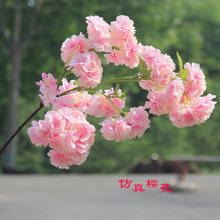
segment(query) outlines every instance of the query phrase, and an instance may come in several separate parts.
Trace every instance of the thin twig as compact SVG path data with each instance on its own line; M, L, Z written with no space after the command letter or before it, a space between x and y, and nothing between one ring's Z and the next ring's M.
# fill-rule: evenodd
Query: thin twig
M40 106L26 119L23 123L14 133L7 142L2 148L0 151L0 157L1 155L7 147L9 144L20 131L31 119L35 116L38 112L39 111L44 107L44 105L41 101L40 104Z

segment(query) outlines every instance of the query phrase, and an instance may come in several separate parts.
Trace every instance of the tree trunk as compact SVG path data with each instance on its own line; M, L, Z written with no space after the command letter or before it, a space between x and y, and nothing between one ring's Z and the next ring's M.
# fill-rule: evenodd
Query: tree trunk
M21 29L22 25L22 11L25 7L25 1L21 0L16 0L13 5L14 13L14 24L12 32L11 30L11 35L7 36L7 26L3 18L2 24L3 28L2 27L3 34L5 38L9 48L8 53L10 60L10 65L11 67L9 75L9 90L8 117L7 119L8 125L6 138L10 138L17 129L18 125L18 110L19 92L20 76L22 61L22 55L24 51L27 47L31 41L33 36L36 32L36 28L35 26L36 22L37 10L43 0L36 0L31 13L29 26L26 30L26 34L21 35L22 33ZM2 167L3 165L3 170L14 170L16 166L16 138L14 138L5 151L3 162Z
M14 51L14 52L11 58L11 68L9 78L9 97L8 110L8 114L7 123L8 121L7 139L11 138L10 137L14 132L17 128L18 124L18 110L19 90L19 82L21 65L22 55L19 51ZM16 165L16 137L10 144L7 148L4 155L3 166L3 168L11 169L15 169Z
M10 49L10 55L9 53L11 63L11 67L9 77L9 95L8 112L8 116L7 120L8 124L7 135L5 136L9 139L16 129L18 124L18 110L19 88L19 83L21 64L21 57L22 53L20 49L21 32L22 12L22 1L20 0L16 0L14 7L15 15L14 19L13 36ZM3 164L3 168L10 170L11 169L15 169L16 163L16 139L14 139L10 144L6 150L4 157Z

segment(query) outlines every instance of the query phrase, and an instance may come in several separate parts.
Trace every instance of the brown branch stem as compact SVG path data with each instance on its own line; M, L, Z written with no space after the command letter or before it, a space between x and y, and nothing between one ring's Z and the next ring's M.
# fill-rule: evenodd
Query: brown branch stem
M15 137L26 124L44 107L44 105L41 101L40 103L40 106L25 120L22 124L14 133L2 148L0 151L0 157L2 154L9 144Z

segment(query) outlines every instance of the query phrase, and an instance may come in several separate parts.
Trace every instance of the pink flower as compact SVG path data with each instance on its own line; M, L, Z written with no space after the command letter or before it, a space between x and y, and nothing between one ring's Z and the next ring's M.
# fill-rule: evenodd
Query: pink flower
M184 105L182 104L178 107L180 108L173 109L173 111L169 113L169 117L174 126L178 127L179 128L184 127L188 127L192 126L196 124L196 116L195 116L193 111L193 107L191 103L188 103L188 105Z
M49 141L54 139L55 138L60 138L61 133L66 126L66 121L64 121L62 115L60 113L61 109L60 111L56 111L53 110L49 111L45 114L45 122L49 123L50 129L50 134L48 135L48 139ZM64 109L62 110L69 109L70 108L62 108Z
M203 97L199 97L197 101L197 103L194 108L194 113L197 117L197 124L203 123L204 122L209 118L211 114L214 109L216 102L212 101L216 96L214 95L209 94Z
M65 63L69 62L72 58L73 57L79 54L84 53L89 51L89 47L88 38L87 40L81 32L78 36L74 35L71 36L71 38L67 38L62 44L61 49L61 58L64 63Z
M63 107L67 107L72 108L74 107L74 99L67 97L67 95L63 96L62 96L57 99L55 103L54 101L53 108L53 110L57 110Z
M66 107L59 109L57 112L61 115L63 120L66 122L66 126L67 130L70 130L73 124L74 126L75 124L78 120L81 121L79 120L84 121L86 121L86 118L84 114L75 108L69 108Z
M61 168L67 168L71 165L75 164L78 165L85 161L90 149L94 142L95 133L95 127L86 120L85 115L76 109L72 109L65 107L55 111L53 110L46 113L44 121L34 122L32 123L32 127L28 128L28 133L33 143L37 145L42 145L46 146L48 144L53 150L48 154L51 158L51 162L52 164Z
M82 123L78 125L75 123L73 124L75 128L67 130L63 133L62 142L62 146L64 146L66 152L72 152L74 149L74 152L83 153L87 152L94 143L94 137L95 136L91 135L91 129L93 132L94 127L87 122L85 123L82 122ZM60 147L52 147L55 149L59 151Z
M56 99L56 101L53 105L53 109L56 110L57 110L60 108L65 107L74 108L74 107L81 111L81 112L86 113L91 101L91 97L92 97L89 93L85 91L83 92L78 92L77 90L69 93ZM60 94L67 91L71 90L77 87L74 80L71 80L68 84L68 82L65 77L62 81L62 85L59 87L60 93Z
M165 90L165 93L163 98L163 102L167 107L168 111L170 111L178 105L181 100L181 99L183 96L184 88L183 81L179 78L176 79L172 81L171 82Z
M178 79L173 80L168 86L161 90L153 90L149 92L147 97L149 100L150 101L146 101L145 107L149 109L150 109L150 113L157 115L161 115L169 113L171 111L178 106L183 96L184 88L183 82L180 78L176 78Z
M179 128L182 127L188 127L193 126L193 125L202 123L208 119L215 106L216 102L211 101L216 96L209 94L208 95L204 97L200 97L196 99L187 101L186 103L180 104L178 108L173 109L173 110L169 115L170 120L172 121L173 125Z
M114 63L115 66L122 65L124 64L124 60L122 59L123 55L123 54L122 50L112 49L110 54L105 54L104 56L106 57L108 65L110 63Z
M50 150L47 155L50 157L51 163L52 165L61 169L69 169L69 166L74 165L80 165L85 162L86 159L89 153L88 151L84 153L72 152L68 153L64 152L58 152L54 150Z
M115 138L116 142L119 142L120 140L124 140L127 138L131 131L131 127L127 124L121 116L120 115L117 119L115 118L110 118L106 119L101 123L99 124L103 126L102 127L100 131L101 132L103 137L107 140L114 140Z
M169 55L163 54L157 49L151 46L140 46L140 51L139 55L145 62L147 67L151 70L151 74L148 80L145 79L141 80L139 84L141 88L148 90L154 90L155 86L167 86L176 75L176 73L174 73L175 67L175 65L173 61Z
M121 65L125 65L131 68L131 69L137 67L139 64L139 60L138 55L139 47L137 43L137 41L135 37L130 38L132 39L126 41L123 46L119 49L115 49L113 48L110 52L110 54L106 54L104 55L106 58L108 63L114 63L116 66Z
M127 16L121 15L116 18L116 21L112 22L111 23L110 29L111 33L111 44L114 46L119 47L123 47L125 43L133 37L135 33L134 22Z
M82 112L87 114L88 109L91 104L92 97L93 96L89 94L89 93L85 91L86 92L75 92L72 94L72 98L74 101L74 107L78 109Z
M31 140L31 142L37 146L41 146L42 145L46 147L48 144L48 139L50 132L50 127L49 123L41 120L38 122L33 120L31 124L32 126L28 128L27 132Z
M124 108L125 106L125 98L121 99L121 98L116 97L114 93L115 93L113 88L110 89L112 90L106 90L104 91L104 95L100 94L96 94L92 96L91 101L91 103L88 108L87 113L96 117L104 117L102 116L109 117L114 117L116 114L115 106L117 109L118 113L120 113L120 110ZM117 91L119 95L122 95L122 91L120 89ZM107 96L111 98L111 101L105 97ZM101 89L99 92L102 93ZM112 103L113 101L113 105Z
M67 91L72 89L78 86L75 85L75 80L70 80L70 82L68 82L66 78L63 78L62 81L62 85L58 88L60 92L60 94Z
M175 65L173 61L170 56L169 56L165 54L160 54L155 60L154 64L152 68L151 77L151 79L159 85L163 85L167 86L176 75L173 71L175 70Z
M148 111L152 114L158 115L158 116L169 113L168 112L168 109L166 103L162 100L164 99L165 91L163 90L161 91L151 91L149 92L147 98L150 100L145 102L145 107L151 110Z
M195 98L196 98L202 95L206 89L206 85L205 76L201 69L200 70L200 65L195 63L189 64L191 63L186 63L184 66L184 68L190 70L188 71L187 80L190 82L184 82L185 92L188 98L189 97L190 99Z
M161 53L159 49L157 49L152 46L145 46L141 45L141 48L139 56L143 59L148 67L151 68L154 66L155 60L156 60L158 56L159 57Z
M129 135L128 134L128 138L133 138L136 136L141 137L146 130L146 129L150 127L149 124L150 123L149 116L147 112L144 107L140 106L139 107L135 107L130 109L130 110L124 119L127 124L130 125L131 129L131 131Z
M72 94L66 94L66 95L58 97L54 103L53 104L53 110L58 110L59 108L66 107L72 108L74 105L74 100L72 98ZM69 83L66 78L63 78L62 81L62 85L58 87L59 91L59 95L76 87L74 83L75 83L75 80L71 80Z
M143 80L143 79L139 81L139 85L142 89L150 91L151 90L155 90L156 87L157 89L157 86L153 81L149 80Z
M110 25L105 22L102 17L96 16L88 16L90 17L86 17L88 25L87 27L87 31L89 36L90 44L90 48L94 48L96 52L109 52L111 48L110 39L111 36L110 31Z
M115 22L111 22L110 30L111 34L111 43L112 49L110 50L110 54L106 54L104 55L106 58L108 63L114 63L116 66L121 65L125 65L131 67L129 68L134 68L138 66L139 62L138 56L139 50L139 46L138 46L136 37L134 36L135 32L135 29L133 25L134 24L132 20L127 16L122 15L117 17Z
M101 61L98 56L95 52L85 52L87 53L80 54L72 58L72 60L67 64L71 67L73 67L72 71L77 75L75 76L79 76L78 82L79 86L87 88L91 87L94 88L101 82L103 69L101 63L102 65Z
M54 102L57 98L58 93L59 95L59 91L57 89L57 81L53 76L53 75L49 73L50 74L42 73L42 80L38 82L35 83L39 86L40 86L40 90L41 94L39 95L41 99L43 102L44 106L45 106L49 107L49 103L51 103L53 105Z

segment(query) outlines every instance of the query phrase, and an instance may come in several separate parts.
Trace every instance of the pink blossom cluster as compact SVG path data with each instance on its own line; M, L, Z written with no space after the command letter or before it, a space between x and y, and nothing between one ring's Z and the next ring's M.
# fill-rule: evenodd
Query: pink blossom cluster
M57 110L63 107L75 108L82 112L82 113L86 113L88 109L91 102L92 95L91 95L86 91L81 92L76 90L76 91L71 92L66 94L67 95L57 97L55 101L52 105L53 110ZM75 80L71 80L69 83L65 77L62 81L62 85L58 87L59 93L59 95L70 90L72 90L77 87L75 84Z
M47 74L46 73L42 73L42 80L38 82L35 83L39 86L40 86L40 90L41 94L39 96L43 102L44 106L45 106L49 107L49 103L53 104L56 98L59 93L57 89L57 81L51 73Z
M78 110L74 108L63 107L57 110L48 111L45 116L45 120L35 121L32 122L32 126L28 129L28 133L31 139L32 143L38 146L42 145L46 146L49 145L51 149L48 154L51 160L51 164L57 167L66 169L70 166L74 164L79 165L83 163L86 159L89 153L89 148L93 145L94 141L95 133L95 127L89 123L86 119L85 115Z
M101 81L102 77L103 69L101 65L101 61L97 54L99 52L105 52L105 56L108 63L113 63L117 66L118 65L125 65L131 68L137 67L139 63L138 54L139 49L140 45L138 45L136 37L134 36L135 30L132 20L127 16L121 15L116 18L116 21L112 22L110 25L104 21L102 17L96 16L90 16L86 18L88 24L87 28L88 36L88 40L81 32L78 36L74 35L64 41L61 47L61 58L66 65L79 79L79 86L87 88L95 88Z
M145 107L149 109L149 113L154 114L159 116L165 114L169 114L170 121L177 127L184 127L191 126L202 123L210 117L210 115L214 108L216 102L212 101L215 96L209 94L203 97L202 96L206 89L206 82L204 72L200 69L200 65L195 63L185 63L184 68L187 72L187 76L185 77L181 75L181 71L179 74L174 72L175 66L171 58L167 55L162 54L159 50L151 46L142 46L142 50L140 56L144 61L149 71L149 75L147 80L140 80L139 85L144 89L149 91L147 98L150 101L146 101Z
M101 130L100 130L103 136L106 140L116 140L116 142L127 139L131 139L137 136L140 137L143 135L146 130L146 129L150 127L149 124L150 123L149 116L147 112L144 107L141 106L137 107L131 108L127 115L123 118L124 117L113 118L111 117L106 119L101 123L100 123L102 126Z
M117 97L123 95L121 88L117 90L117 96L113 88L104 91L98 90L95 94L91 95L86 91L78 91L77 88L79 88L75 85L76 81L72 79L69 83L66 78L62 78L62 85L57 88L55 85L55 89L51 92L51 96L47 96L47 94L41 88L44 85L44 81L40 81L41 83L37 83L37 85L41 85L40 87L41 95L40 96L43 102L46 101L48 107L50 102L53 110L57 110L63 107L76 108L83 113L91 115L97 117L115 117L117 113L125 107L125 97ZM54 79L53 75L48 73L48 77L46 73L43 73L43 78L50 78L52 82L48 81L46 83L52 84ZM61 95L66 92L68 94Z
M62 78L62 85L56 88L52 101L50 99L46 100L48 104L50 102L53 110L47 113L44 121L38 121L40 122L32 121L32 127L27 131L32 141L35 145L49 145L53 150L48 154L51 158L51 163L60 168L68 168L72 161L75 164L80 164L83 160L85 154L82 154L81 161L77 163L63 155L69 154L70 147L65 148L64 146L60 148L57 146L68 143L60 139L60 138L65 136L61 134L63 117L54 117L58 115L65 115L65 121L70 115L72 121L72 114L66 114L65 112L69 113L72 110L76 112L86 121L86 113L96 117L105 117L106 119L101 123L102 127L100 131L105 139L118 141L142 136L145 131L149 126L150 121L148 112L141 106L135 108L131 108L125 117L120 116L115 118L116 115L120 114L121 110L125 107L125 98L121 89L118 89L116 94L113 88L104 91L100 90L96 93L92 95L85 91L79 91L75 88L79 88L75 84L75 79L68 82L66 78ZM46 83L52 84L54 77L50 74L43 73L43 78L50 79L52 80ZM40 88L42 100L48 98ZM36 83L40 86L44 85L44 81L40 81L41 83ZM62 96L59 95L69 91L70 92ZM52 137L57 137L56 141L53 141ZM71 127L63 129L68 131ZM73 128L76 129L81 128L81 126ZM60 149L64 152L55 151ZM85 126L90 124L84 123ZM57 126L53 126L54 122ZM50 132L51 129L56 129ZM65 154L65 149L68 151ZM64 158L61 161L60 157ZM53 147L55 142L57 144Z
M32 143L38 146L42 145L45 146L49 145L51 149L48 154L53 165L60 168L69 168L72 164L80 165L85 161L94 142L95 133L95 128L85 119L88 114L95 117L104 117L103 121L100 123L101 127L100 131L106 140L114 140L117 142L142 136L146 130L150 125L149 114L161 115L168 114L170 119L174 126L179 127L184 127L191 126L202 123L208 119L214 108L216 102L212 101L216 96L210 94L202 96L206 89L206 82L204 74L199 65L194 63L186 63L183 68L179 63L180 69L179 73L175 73L175 65L171 57L152 46L145 46L138 42L135 36L135 30L133 21L127 16L121 15L114 21L109 24L102 18L98 16L86 16L88 39L81 32L78 36L74 35L64 41L61 47L61 56L66 72L62 72L57 81L51 73L42 73L42 80L36 83L40 88L40 97L44 105L48 107L51 105L52 110L47 112L44 120L33 121L31 126L28 130ZM140 71L132 77L119 78L119 81L130 79L136 80L141 88L148 91L147 100L144 106L135 107L131 107L129 112L124 112L125 104L125 95L119 87L103 90L95 89L102 81L103 68L101 60L99 56L99 52L103 53L108 63L112 63L117 66L120 65L125 65L131 68L140 67ZM68 81L65 77L71 73L75 73L76 79Z
M175 64L170 56L166 54L162 54L159 49L157 49L152 46L141 46L139 56L145 61L146 65L150 72L150 76L148 80L144 80L144 79L139 82L140 87L147 90L155 90L155 87L158 91L158 87L162 88L160 87L166 86L174 79L176 75L174 72L175 68Z
M90 51L92 52L88 52L80 54L79 54L70 60L68 64L77 77L79 77L78 81L78 85L82 87L89 88L89 87L94 88L101 82L103 69L101 65L101 61L98 56L96 52Z
M103 20L104 19L97 16L91 16L87 17L87 21L88 25L87 29L90 46L93 49L98 52L106 52L105 56L108 63L114 63L116 66L121 65L125 65L131 68L137 67L139 63L138 54L139 46L136 37L134 36L135 32L134 23L128 16L121 15L116 18L116 21L110 23L110 25Z
M113 88L109 89L111 90L105 90L104 93L100 89L98 94L93 95L91 100L91 104L87 112L87 113L96 117L106 117L106 118L110 117L114 117L116 116L116 112L119 113L125 106L125 98L121 99L121 98L116 97L115 92ZM120 96L122 93L122 91L120 89L117 91Z

